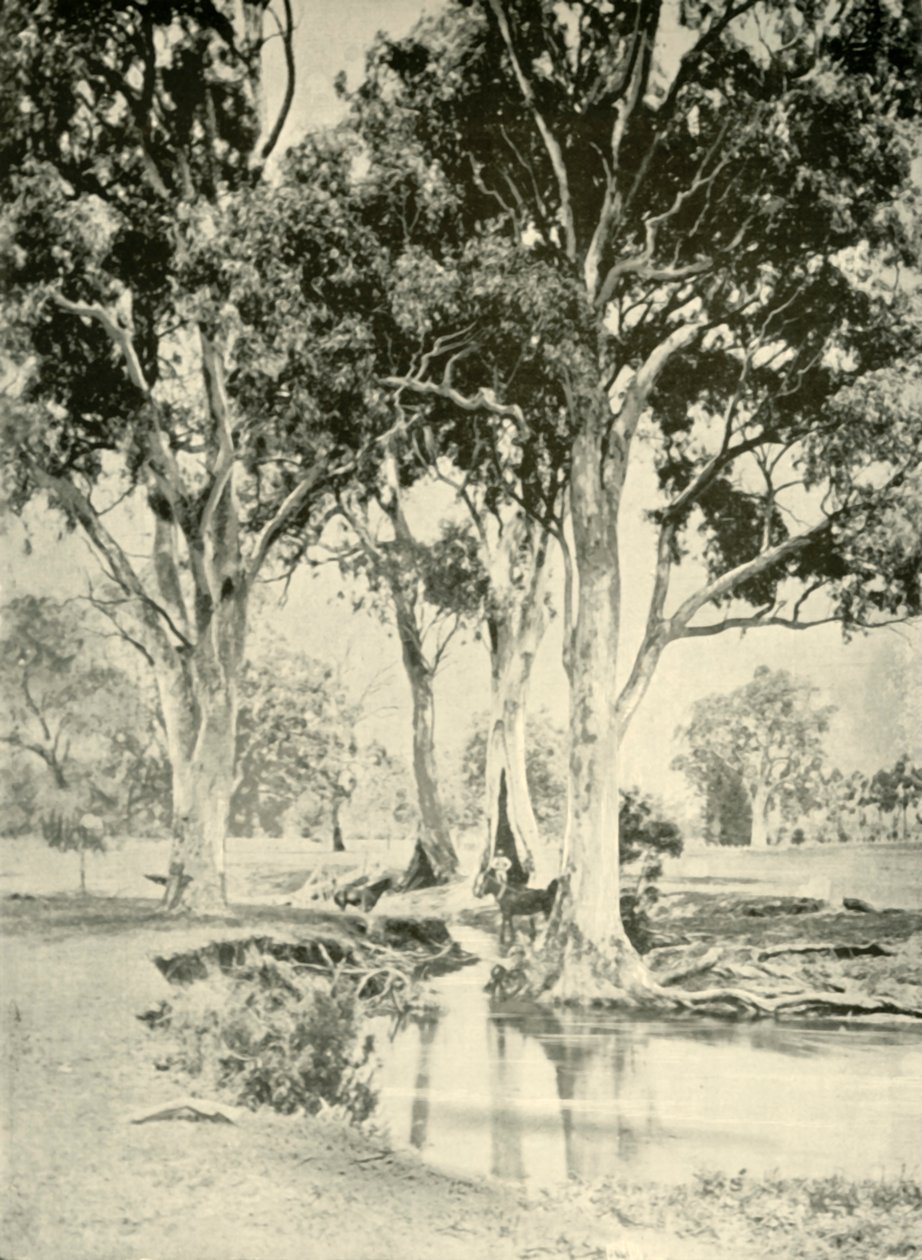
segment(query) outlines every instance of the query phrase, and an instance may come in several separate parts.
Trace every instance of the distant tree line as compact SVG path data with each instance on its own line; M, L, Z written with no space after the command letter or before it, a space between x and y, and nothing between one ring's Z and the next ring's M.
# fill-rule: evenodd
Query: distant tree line
M732 691L707 695L693 705L690 720L677 734L683 748L672 764L683 771L702 802L704 839L709 844L763 847L773 844L922 840L922 769L905 753L890 766L847 773L828 764L825 739L834 709L816 704L816 687L787 671L759 667L750 682Z
M79 849L76 839L81 825L90 836L163 836L170 832L172 809L172 781L157 697L123 651L113 647L98 610L79 600L61 602L29 595L12 599L2 609L3 631L0 637L0 741L6 754L0 760L0 833L10 836L43 830L54 847ZM276 650L271 663L249 662L243 672L231 812L232 834L278 836L284 833L318 837L333 848L345 848L343 811L355 799L378 832L405 829L413 815L410 780L404 766L378 743L360 740L361 702L352 697L331 666L300 653Z

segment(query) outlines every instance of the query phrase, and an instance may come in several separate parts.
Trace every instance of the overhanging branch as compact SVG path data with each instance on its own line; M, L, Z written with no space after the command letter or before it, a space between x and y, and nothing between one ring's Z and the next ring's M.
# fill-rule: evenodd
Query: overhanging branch
M284 29L273 11L273 15L278 26L283 45L286 67L286 84L282 102L272 128L260 152L260 160L264 164L275 149L289 114L294 97L296 82L296 68L294 52L294 25L292 9L290 0L282 0L285 13Z
M51 297L55 304L68 313L78 317L93 320L100 323L123 357L132 383L147 397L150 397L150 388L134 346L130 331L108 310L99 304L83 304L70 301L58 293L53 293Z
M415 393L443 398L466 412L487 411L500 417L514 420L520 428L524 429L527 425L521 408L516 404L509 404L499 401L492 390L483 387L472 395L465 395L447 384L409 376L390 376L383 379L382 384L397 389L407 389Z

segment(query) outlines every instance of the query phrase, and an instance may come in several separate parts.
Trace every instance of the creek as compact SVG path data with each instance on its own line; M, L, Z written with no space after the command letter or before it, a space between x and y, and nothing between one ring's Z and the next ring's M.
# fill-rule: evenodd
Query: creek
M922 1039L918 1031L845 1024L728 1023L709 1019L639 1019L599 1011L503 1013L491 1010L484 987L496 958L494 940L477 930L452 928L454 937L481 961L437 981L441 1011L411 1020L390 1037L382 1023L377 1029L379 1106L375 1115L396 1147L415 1148L426 1161L448 1172L490 1175L544 1186L574 1175L585 1180L606 1176L635 1181L680 1182L697 1172L864 1177L922 1173Z

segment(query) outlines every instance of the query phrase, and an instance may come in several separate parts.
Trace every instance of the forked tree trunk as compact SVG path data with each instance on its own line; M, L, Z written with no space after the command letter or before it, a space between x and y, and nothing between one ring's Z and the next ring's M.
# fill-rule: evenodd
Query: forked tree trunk
M412 615L399 593L395 592L397 624L405 670L411 689L412 713L413 768L417 792L420 822L414 853L402 883L403 887L422 887L429 883L443 883L457 872L458 859L452 843L445 810L441 799L435 750L433 678L420 650L418 630Z
M543 856L538 826L533 810L527 776L526 701L532 666L546 626L547 533L522 514L507 525L490 567L491 588L488 621L491 655L491 709L486 751L486 797L487 841L482 867L498 855L509 858L508 882L525 883L535 869L536 857Z
M571 499L575 567L578 585L569 656L570 688L570 747L568 815L563 879L545 943L546 991L555 999L585 1001L597 998L633 1001L649 993L649 975L625 933L619 907L619 858L618 725L616 667L619 642L620 582L618 559L618 509L624 473L619 456L607 448L611 416L605 398L596 404L596 414L575 437L572 454Z
M226 911L226 844L233 791L237 716L237 675L242 661L246 610L243 601L229 600L215 612L216 624L204 634L193 652L158 669L158 683L172 773L173 799L172 842L163 909L172 911L183 908L200 914Z

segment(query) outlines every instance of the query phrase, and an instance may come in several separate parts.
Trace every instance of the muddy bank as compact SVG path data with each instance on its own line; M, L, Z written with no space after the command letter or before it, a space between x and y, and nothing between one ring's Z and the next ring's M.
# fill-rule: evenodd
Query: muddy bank
M177 955L206 943L216 924L175 924L149 915L150 905L66 900L3 906L4 1060L11 1086L2 1095L5 1148L11 1153L0 1233L0 1255L10 1260L301 1260L307 1252L321 1260L428 1260L500 1260L550 1256L605 1260L691 1260L738 1257L869 1260L922 1248L918 1207L911 1194L848 1188L837 1198L821 1183L800 1183L800 1190L764 1190L765 1225L759 1226L757 1193L740 1221L740 1195L690 1175L684 1193L698 1206L689 1214L673 1189L573 1186L531 1196L495 1181L446 1176L391 1148L388 1135L264 1112L246 1114L235 1124L130 1123L133 1114L175 1097L175 1084L154 1068L148 1031L134 1016L174 992L151 959ZM288 935L293 924L308 925L317 916L265 913L233 918L225 925L243 937ZM350 924L328 915L322 930L352 933Z
M190 929L127 928L121 915L116 950L111 936L71 927L48 940L39 914L30 927L20 918L15 933L3 935L4 1051L10 1086L2 1095L5 1144L10 1156L0 1226L0 1254L7 1260L266 1260L351 1260L508 1258L541 1254L550 1242L554 1256L614 1255L623 1230L616 1220L587 1221L576 1206L531 1202L516 1190L479 1180L445 1177L412 1157L392 1152L385 1134L302 1117L246 1112L233 1124L130 1122L139 1112L174 1098L175 1085L154 1069L148 1031L134 1018L135 1011L173 991L150 959L165 952L165 935L177 954L190 945Z

